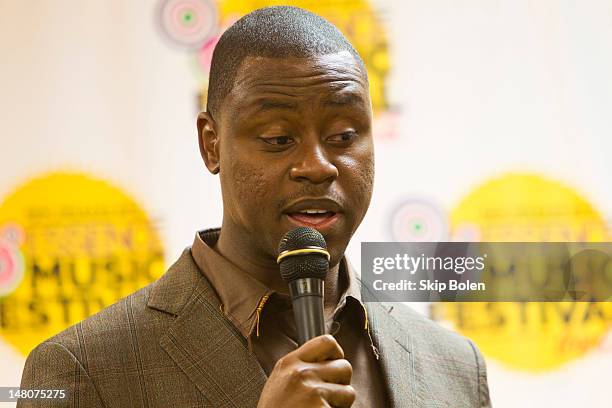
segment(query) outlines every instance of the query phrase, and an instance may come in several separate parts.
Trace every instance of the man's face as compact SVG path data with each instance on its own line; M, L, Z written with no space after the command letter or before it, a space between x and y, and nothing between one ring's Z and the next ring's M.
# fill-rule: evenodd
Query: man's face
M298 226L307 226L319 230L324 236L332 256L331 266L339 261L352 235L364 217L371 199L374 171L373 142L371 132L372 115L367 82L353 56L348 51L304 59L289 59L254 57L245 60L237 75L234 88L224 100L217 119L217 129L221 183L224 207L224 228L231 228L241 236L241 242L275 259L279 241L286 232Z

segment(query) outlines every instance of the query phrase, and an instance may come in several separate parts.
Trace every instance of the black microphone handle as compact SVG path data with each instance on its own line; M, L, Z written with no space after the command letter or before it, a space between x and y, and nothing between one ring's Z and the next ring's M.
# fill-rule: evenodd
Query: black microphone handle
M315 278L300 278L289 283L289 290L293 306L298 338L298 343L300 346L309 340L325 333L325 326L323 308L324 280Z

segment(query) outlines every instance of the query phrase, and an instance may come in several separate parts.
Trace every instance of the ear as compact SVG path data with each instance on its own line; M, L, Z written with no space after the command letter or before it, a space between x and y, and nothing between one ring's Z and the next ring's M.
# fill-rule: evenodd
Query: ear
M207 168L213 174L217 174L220 170L219 141L219 136L217 132L217 127L216 123L210 114L205 111L203 111L198 114L197 124L199 144L200 153Z

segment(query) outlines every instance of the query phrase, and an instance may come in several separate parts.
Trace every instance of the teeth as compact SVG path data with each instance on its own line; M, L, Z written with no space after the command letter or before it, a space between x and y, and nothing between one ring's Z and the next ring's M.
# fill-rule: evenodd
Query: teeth
M328 212L325 210L311 209L308 209L300 211L300 213L311 214L323 214Z

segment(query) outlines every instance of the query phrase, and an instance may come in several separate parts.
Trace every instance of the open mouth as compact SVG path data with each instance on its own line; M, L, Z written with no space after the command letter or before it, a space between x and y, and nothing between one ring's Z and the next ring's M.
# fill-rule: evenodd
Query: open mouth
M315 209L308 209L286 214L294 223L306 226L315 227L319 227L328 225L333 222L334 222L337 217L337 212Z

